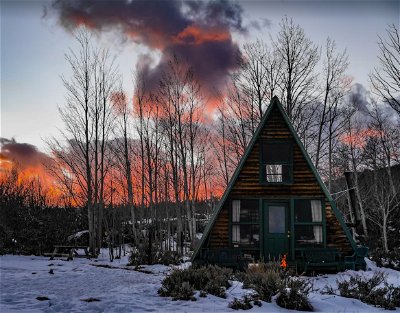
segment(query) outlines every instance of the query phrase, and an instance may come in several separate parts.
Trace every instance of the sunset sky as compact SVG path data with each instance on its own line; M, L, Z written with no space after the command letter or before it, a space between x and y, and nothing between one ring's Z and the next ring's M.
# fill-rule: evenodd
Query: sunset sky
M222 2L218 8L191 2L190 6L171 1L165 1L165 7L160 8L155 1L140 5L134 0L132 3L119 2L114 8L102 0L90 14L85 15L91 22L92 27L100 31L99 39L102 45L108 46L117 58L117 63L123 75L125 88L130 94L132 89L131 71L145 59L155 78L158 64L174 49L181 49L199 71L203 68L202 79L207 86L222 85L227 72L235 66L231 62L231 54L244 43L259 38L269 43L269 34L275 35L279 28L279 22L286 15L304 28L306 35L318 44L323 44L328 35L336 41L339 49L348 49L350 64L348 73L355 81L368 87L368 74L377 64L377 34L384 35L388 24L399 24L399 1L262 1ZM56 107L64 105L65 91L59 75L70 76L70 70L63 56L70 48L74 49L74 41L68 30L74 27L85 8L76 2L66 1L52 6L50 2L28 1L7 1L1 0L1 138L14 138L19 142L32 144L45 151L46 147L42 139L57 134L57 128L63 127ZM212 46L203 46L200 38L188 48L186 34L201 31L205 41L212 36L216 44ZM139 20L144 23L139 30L131 23ZM188 6L192 15L186 17ZM225 14L219 14L222 7ZM222 36L232 36L229 40ZM194 49L196 43L200 49ZM206 66L203 57L208 60Z

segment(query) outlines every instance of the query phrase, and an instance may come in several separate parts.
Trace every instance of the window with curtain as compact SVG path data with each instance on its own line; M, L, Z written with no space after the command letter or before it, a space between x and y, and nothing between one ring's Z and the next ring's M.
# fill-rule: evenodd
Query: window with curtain
M260 174L261 182L268 183L290 183L292 179L292 147L290 143L277 142L271 143L266 142L261 145L261 158L260 162L261 166L261 172Z
M231 231L232 245L237 246L242 245L258 247L260 238L259 233L259 200L239 199L241 200L233 200L231 204L231 224L232 226Z
M321 200L297 199L295 202L295 206L294 210L295 214L295 241L297 247L308 246L322 246L324 241L323 234L323 227L322 204Z

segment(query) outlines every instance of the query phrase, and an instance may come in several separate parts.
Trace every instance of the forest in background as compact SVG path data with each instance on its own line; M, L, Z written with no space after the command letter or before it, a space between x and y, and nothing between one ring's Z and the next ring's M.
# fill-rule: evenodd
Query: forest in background
M85 240L94 256L101 247L108 246L111 250L125 243L148 245L150 239L161 250L172 250L180 254L194 247L228 182L272 97L278 96L313 162L348 222L354 222L354 215L349 208L343 174L346 170L353 172L361 218L357 239L386 253L399 247L400 187L399 177L400 149L400 106L399 97L400 47L399 30L393 25L388 26L387 33L378 38L380 66L370 73L371 90L353 83L347 72L348 58L346 51L339 48L331 37L323 46L315 45L292 19L283 18L279 32L268 45L262 39L244 45L236 56L237 70L232 72L224 90L206 91L194 71L182 56L175 54L164 67L160 80L154 83L144 67L135 69L132 75L132 91L123 90L120 76L113 57L107 49L97 46L95 36L83 28L74 34L80 49L65 52L73 75L62 78L65 89L65 104L59 109L64 124L59 134L46 140L49 150L42 175L34 176L7 157L15 142L2 139L2 168L0 186L0 252L5 253L41 253L50 251L54 245L73 240ZM88 237L70 238L83 230L88 230Z

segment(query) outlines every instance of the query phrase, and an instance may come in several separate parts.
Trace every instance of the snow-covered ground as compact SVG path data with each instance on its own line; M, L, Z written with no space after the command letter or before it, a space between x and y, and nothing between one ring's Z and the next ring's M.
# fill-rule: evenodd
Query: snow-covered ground
M0 257L0 267L1 273L0 290L1 296L0 313L17 312L161 312L224 312L235 311L227 307L234 297L239 298L250 291L242 289L242 284L238 282L233 282L233 286L227 291L228 299L223 299L209 295L205 298L201 298L196 295L198 301L176 301L158 296L157 292L162 280L171 268L160 265L143 267L152 273L134 271L126 265L128 260L127 256L112 263L108 261L105 251L98 260L76 259L72 261L64 261L60 259L50 260L45 257L14 256L8 255ZM310 295L310 300L316 311L323 312L383 312L384 310L367 305L357 300L333 295L324 295L320 292L328 285L336 289L336 279L345 279L357 273L352 270L334 275L324 275L312 278L313 291ZM384 271L388 276L388 282L395 285L400 285L400 272L386 269L376 268L372 262L368 262L369 271L364 272L357 272L371 277L375 271ZM290 312L273 303L263 303L262 307L254 307L250 312ZM42 296L50 299L39 302L36 298ZM90 298L101 300L90 302L81 301ZM97 265L109 265L113 268L101 267Z

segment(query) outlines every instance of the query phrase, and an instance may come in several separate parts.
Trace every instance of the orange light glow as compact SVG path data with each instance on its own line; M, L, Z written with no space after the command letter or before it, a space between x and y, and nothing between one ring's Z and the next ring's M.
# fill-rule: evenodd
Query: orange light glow
M208 42L221 42L231 40L231 36L229 31L216 28L210 29L203 29L194 25L190 25L177 35L172 38L174 43L179 43L199 45Z
M281 267L285 269L287 268L286 254L285 253L282 257L281 261L280 266Z
M346 134L342 136L341 135L341 140L344 144L358 148L364 148L367 142L368 137L369 138L374 138L378 137L382 135L380 131L373 129L366 129L358 131L354 130L350 134Z
M58 187L54 179L46 170L43 166L37 165L39 166L31 166L22 168L18 173L16 184L19 185L27 185L32 183L38 185L35 187L40 187L42 193L46 195L46 199L50 205L57 205L62 197L62 191ZM7 176L15 165L11 160L6 160L2 159L0 162L0 181L7 179Z

